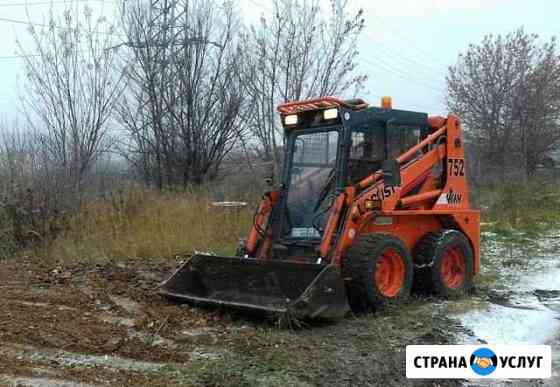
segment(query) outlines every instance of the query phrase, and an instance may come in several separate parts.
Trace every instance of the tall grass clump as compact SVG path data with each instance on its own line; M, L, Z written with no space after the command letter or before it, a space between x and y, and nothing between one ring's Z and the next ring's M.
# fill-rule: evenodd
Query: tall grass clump
M513 230L529 233L537 233L546 231L560 226L560 185L555 183L545 183L536 181L529 183L507 183L491 187L484 188L479 191L478 201L482 211L483 221L493 223L493 229L506 232Z
M39 253L52 259L68 261L117 259L128 258L153 258L170 257L191 253L195 250L230 255L234 253L239 239L247 234L253 218L254 203L249 203L247 207L239 209L218 208L212 205L213 200L211 194L202 190L195 192L161 192L138 189L115 193L105 199L90 202L84 205L78 213L68 219L65 229L48 247Z
M52 242L37 249L36 254L52 259L68 261L140 258L165 258L189 254L196 250L223 255L234 255L238 239L247 235L252 222L258 196L254 194L246 207L235 209L212 206L215 198L224 199L224 194L202 189L183 192L165 192L136 188L113 193L107 198L86 202L77 213L65 219L62 230ZM473 205L481 207L483 228L505 235L536 234L560 227L560 184L533 182L531 183L509 183L473 189Z

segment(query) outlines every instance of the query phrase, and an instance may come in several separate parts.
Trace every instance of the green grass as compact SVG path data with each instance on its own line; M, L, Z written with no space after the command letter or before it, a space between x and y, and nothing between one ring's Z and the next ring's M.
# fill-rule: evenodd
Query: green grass
M492 187L481 188L478 193L478 200L482 210L482 220L481 231L491 231L500 237L515 241L521 241L525 238L533 238L545 232L560 227L560 184L533 182L528 184L510 183Z
M292 386L305 385L288 374L288 366L285 362L274 359L265 359L243 358L237 356L234 358L219 360L200 360L194 361L184 367L168 367L162 371L168 379L168 386L257 386Z

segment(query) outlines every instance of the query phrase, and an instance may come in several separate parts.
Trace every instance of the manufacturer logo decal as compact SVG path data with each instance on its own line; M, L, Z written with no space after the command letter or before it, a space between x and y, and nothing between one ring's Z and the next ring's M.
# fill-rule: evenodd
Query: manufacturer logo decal
M462 194L453 191L453 188L449 188L449 192L445 192L440 195L436 203L436 204L445 205L457 205L461 203L462 199Z
M450 204L460 204L462 199L462 195L458 193L454 192L452 188L451 187L449 191L446 195L447 202Z

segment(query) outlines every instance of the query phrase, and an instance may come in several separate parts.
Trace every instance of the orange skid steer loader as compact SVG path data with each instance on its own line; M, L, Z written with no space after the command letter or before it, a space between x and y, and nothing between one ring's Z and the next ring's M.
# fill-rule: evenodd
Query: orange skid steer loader
M413 288L448 298L463 294L471 288L473 277L480 270L479 235L479 211L470 209L463 136L459 120L455 115L431 117L424 113L392 109L390 97L383 97L381 108L371 107L361 99L343 101L332 96L283 104L278 107L286 137L282 183L279 188L265 194L258 208L247 241L243 243L236 258L197 254L182 265L160 288L160 293L171 298L197 303L218 305L278 313L287 313L298 318L334 318L343 316L349 309L357 313L366 312L386 303L404 300Z

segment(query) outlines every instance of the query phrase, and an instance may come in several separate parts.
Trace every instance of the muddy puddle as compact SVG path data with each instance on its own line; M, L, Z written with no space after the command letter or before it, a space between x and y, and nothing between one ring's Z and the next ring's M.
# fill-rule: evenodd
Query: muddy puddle
M560 232L549 233L538 240L527 239L522 242L522 246L513 246L506 241L501 241L496 234L483 232L483 258L481 276L491 279L486 290L472 297L456 302L453 308L461 311L449 314L459 320L468 334L458 338L458 342L473 344L487 343L492 344L548 344L552 346L553 356L553 378L543 385L554 386L560 385L560 309ZM531 385L521 381L510 381L508 385Z

